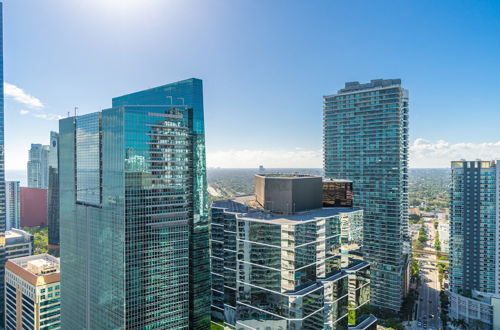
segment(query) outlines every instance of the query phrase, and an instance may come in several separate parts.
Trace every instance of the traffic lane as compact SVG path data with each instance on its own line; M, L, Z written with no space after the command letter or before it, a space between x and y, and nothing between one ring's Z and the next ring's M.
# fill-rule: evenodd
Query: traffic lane
M437 273L435 269L432 265L424 265L422 268L422 283L420 289L419 308L418 317L417 319L422 322L422 328L425 323L428 328L438 328L440 323L438 311L439 296L439 292L437 288ZM433 318L428 317L432 314Z
M420 314L423 324L427 324L427 328L438 328L440 323L438 310L439 304L439 293L437 285L437 273L432 266L424 267L425 272L423 278L424 276L424 285L422 285L424 293L423 298L421 302L425 307ZM433 315L432 319L429 315Z
M427 315L428 311L428 294L427 273L427 269L425 268L421 268L421 284L420 288L419 309L419 321L423 322L425 319L424 315Z

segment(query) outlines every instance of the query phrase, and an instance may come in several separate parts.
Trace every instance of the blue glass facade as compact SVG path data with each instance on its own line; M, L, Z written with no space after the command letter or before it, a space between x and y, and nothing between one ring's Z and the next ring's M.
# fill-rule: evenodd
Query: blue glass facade
M50 132L48 179L48 194L47 198L48 202L48 243L48 250L51 255L59 257L59 246L60 242L59 235L59 185L58 162L58 133L54 132Z
M3 67L3 6L0 1L0 266L1 264L0 271L0 317L3 318L4 312L4 268L3 266L5 262L5 233L6 211L5 173L4 158L4 90Z
M498 262L496 249L498 220L497 213L498 185L500 170L496 161L452 161L451 166L450 214L450 290L459 294L470 294L472 290L490 293L499 293L499 279L497 275Z
M348 83L336 94L324 97L324 162L325 176L329 178L353 180L354 205L364 210L364 257L371 264L372 278L372 305L392 310L399 311L405 292L409 250L408 227L408 91L402 88L400 79L374 80L366 84L356 82Z
M202 80L190 79L113 99L113 108L97 113L60 120L59 159L61 211L60 215L62 275L62 327L92 328L195 329L209 328L210 320L210 282L208 244L208 227L203 119Z

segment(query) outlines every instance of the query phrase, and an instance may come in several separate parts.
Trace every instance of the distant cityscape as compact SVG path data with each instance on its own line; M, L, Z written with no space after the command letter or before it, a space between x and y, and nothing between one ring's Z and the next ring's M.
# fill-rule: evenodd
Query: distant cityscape
M317 97L322 104L324 168L267 168L265 164L250 169L206 168L204 88L202 79L189 78L111 98L111 106L95 112L60 118L58 131L46 132L47 140L32 142L25 172L4 170L4 132L3 115L3 91L0 104L0 318L4 329L277 329L336 329L361 330L390 329L500 329L500 163L496 160L450 159L449 169L409 169L410 93L401 79L375 79L368 82L347 82L329 95ZM0 67L3 80L3 52Z

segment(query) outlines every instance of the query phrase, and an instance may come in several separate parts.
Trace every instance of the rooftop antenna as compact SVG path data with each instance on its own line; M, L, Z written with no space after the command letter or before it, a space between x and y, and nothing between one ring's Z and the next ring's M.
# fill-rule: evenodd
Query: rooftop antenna
M68 119L70 116L70 112L68 110L67 115Z
M78 107L74 107L74 115L76 118L77 115Z
M170 105L173 105L173 101L172 96L166 96L167 99L170 99Z

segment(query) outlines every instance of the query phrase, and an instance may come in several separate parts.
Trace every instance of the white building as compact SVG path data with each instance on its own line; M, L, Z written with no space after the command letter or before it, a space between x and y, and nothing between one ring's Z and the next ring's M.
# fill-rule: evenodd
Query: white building
M42 255L31 256L13 259L9 259L5 265L5 330L26 329L32 329L36 330L45 329L60 329L60 274L59 259L47 254L40 254Z
M27 169L28 187L33 188L48 188L48 173L49 151L49 145L31 144L31 147L29 151L29 160L27 164Z
M449 315L450 319L458 320L462 319L471 327L475 325L479 326L480 329L491 329L495 330L500 329L500 295L480 292L473 290L470 298L451 292L449 296L450 300L450 306Z
M12 228L20 228L20 181L6 181L6 230L10 230Z
M33 235L25 231L18 229L14 228L5 232L6 245L5 249L6 255L6 259L10 259L33 255L34 251L34 240Z
M447 222L439 222L438 229L439 237L441 245L441 251L445 253L449 253L449 223Z

